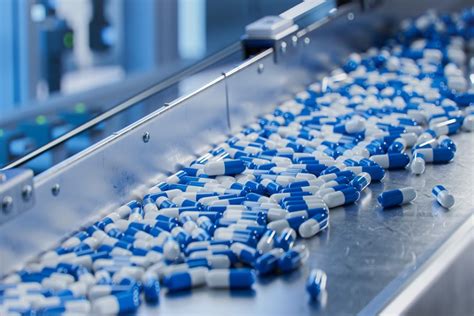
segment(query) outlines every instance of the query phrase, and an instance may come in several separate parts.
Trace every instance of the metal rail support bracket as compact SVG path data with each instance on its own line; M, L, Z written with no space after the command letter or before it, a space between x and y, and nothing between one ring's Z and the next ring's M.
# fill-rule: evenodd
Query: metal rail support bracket
M242 38L242 42L245 59L246 58L253 56L269 48L274 48L275 52L278 52L286 49L286 43L282 46L283 42L281 40L296 32L299 28L298 25L294 24L293 20L277 16L266 16L246 26L246 33Z

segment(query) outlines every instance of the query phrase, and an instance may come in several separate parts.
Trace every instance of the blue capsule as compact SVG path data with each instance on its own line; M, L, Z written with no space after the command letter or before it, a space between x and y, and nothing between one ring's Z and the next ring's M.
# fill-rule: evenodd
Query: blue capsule
M444 186L440 185L436 185L432 190L432 194L436 199L439 204L446 208L450 208L454 205L455 201L454 197L448 191Z
M327 277L326 273L324 271L317 269L313 269L315 270L312 270L307 280L306 285L306 289L312 299L319 299L321 295L325 290L326 289Z
M206 280L207 285L212 288L219 288L242 289L246 289L250 288L255 282L255 273L250 269L243 268L239 269L222 269L212 270L207 273Z
M375 155L371 156L370 159L377 163L380 166L385 169L391 169L389 170L398 169L402 169L406 167L409 163L410 159L408 155L404 153L387 153L389 154Z
M350 184L360 192L364 190L371 182L371 178L370 174L366 173L367 172L362 172L351 181Z
M137 310L140 304L139 293L135 291L130 292L122 292L115 295L105 296L93 301L92 310L94 314L116 314L131 313Z
M430 162L436 164L444 164L448 163L452 161L454 157L454 152L451 150L447 148L418 148L420 149L416 149L415 153L419 153L423 155L425 161L429 163Z
M294 244L296 239L296 231L291 228L285 228L277 235L275 241L275 245L277 248L281 248L286 251L293 247Z
M387 208L405 204L410 202L414 200L417 195L415 189L411 187L406 187L404 188L381 192L377 199L379 203L383 208Z
M210 176L223 175L234 175L242 173L246 168L244 163L240 160L232 160L228 159L230 160L225 160L207 163L204 167L204 173Z
M266 274L270 273L274 270L276 269L278 262L279 258L283 255L284 251L283 249L279 248L275 248L259 257L256 261L254 266L257 271L261 274Z
M282 273L286 273L296 269L301 265L302 265L309 255L308 251L305 246L301 244L287 251L279 258L278 263L278 268Z
M252 266L254 263L258 256L258 251L254 248L242 243L237 242L232 244L230 248L240 261L245 264Z
M206 276L208 269L203 267L196 267L183 272L176 272L170 275L165 277L163 281L164 285L168 288L168 290L172 292L175 291L188 290L194 287L200 286L205 284L206 280Z

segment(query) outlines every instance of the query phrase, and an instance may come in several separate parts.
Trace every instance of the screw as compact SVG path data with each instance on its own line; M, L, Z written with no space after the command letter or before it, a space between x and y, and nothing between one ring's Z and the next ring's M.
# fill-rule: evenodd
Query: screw
M257 68L257 72L260 74L263 73L264 69L264 65L261 63L260 63Z
M51 191L54 196L57 196L60 192L60 186L59 184L55 184L52 188Z
M296 35L293 35L292 38L292 43L295 48L297 46L298 38Z
M148 143L150 139L150 134L149 132L145 132L142 137L142 139L144 143Z
M24 201L29 201L32 195L33 190L31 186L32 185L25 185L22 190L22 197Z
M13 198L10 196L6 196L3 198L2 205L2 212L5 214L11 213L10 212L13 206Z
M306 37L304 39L304 43L305 45L309 45L310 43L310 38Z
M280 49L283 54L286 53L287 49L287 43L283 41L282 43L281 41L280 48Z
M354 13L350 12L347 14L347 19L350 21L354 20Z

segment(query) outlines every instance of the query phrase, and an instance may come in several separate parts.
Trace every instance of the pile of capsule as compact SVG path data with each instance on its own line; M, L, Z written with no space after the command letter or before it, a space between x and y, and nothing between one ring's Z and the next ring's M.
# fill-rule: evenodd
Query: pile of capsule
M416 174L422 174L426 163L449 163L455 156L456 146L449 136L462 130L471 131L474 127L474 94L469 90L462 68L466 61L464 50L467 42L473 38L474 10L468 10L456 15L438 15L430 13L403 24L401 33L379 49L374 48L361 55L353 54L344 65L322 81L311 85L292 100L279 105L272 114L264 116L186 167L152 187L141 201L131 201L63 241L56 249L45 253L35 262L8 276L0 284L0 314L110 314L134 312L143 300L151 304L159 301L160 286L171 292L206 286L213 288L247 289L252 287L256 275L287 273L300 267L309 256L304 244L295 244L298 238L311 238L328 226L330 209L356 202L370 182L383 181L386 170L407 169ZM307 289L311 296L318 297L326 284L325 272L315 269L308 279ZM382 206L399 205L415 198L406 190L399 194L383 194L378 198ZM452 201L442 186L432 191L444 202Z

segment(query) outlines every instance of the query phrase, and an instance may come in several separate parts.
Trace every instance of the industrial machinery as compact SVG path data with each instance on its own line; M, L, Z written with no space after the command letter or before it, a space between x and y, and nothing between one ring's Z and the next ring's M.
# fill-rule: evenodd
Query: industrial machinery
M365 51L390 35L403 19L416 16L433 8L441 12L451 12L473 5L466 1L326 1L309 0L302 3L276 17L266 19L285 22L270 30L258 23L249 25L240 45L235 45L197 66L155 86L86 122L80 122L76 128L3 169L7 180L0 179L0 200L3 208L0 214L0 276L8 274L52 247L79 227L95 221L132 198L141 198L148 188L157 183L262 115L271 112L275 105L287 100L316 80L322 79L343 63L350 53ZM371 185L369 192L357 204L331 210L331 227L317 237L304 241L310 252L308 263L299 270L286 276L259 279L252 291L231 292L200 289L181 295L164 295L159 305L153 306L142 304L139 315L170 314L292 315L403 314L428 314L467 315L473 312L474 279L473 188L474 170L471 165L474 152L474 139L469 133L452 136L460 144L455 162L441 166L427 166L427 171L437 174L426 177L410 177L407 173L389 172L384 182ZM119 113L131 113L134 107L147 102L160 107L155 111L35 176L21 166L47 152L60 150L70 139L99 126ZM456 195L456 207L448 211L438 206L429 195L421 194L416 202L390 211L382 210L376 206L376 197L380 192L405 184L421 188L437 185L441 179ZM304 289L305 277L314 266L323 269L328 275L328 295L325 303L309 302ZM192 91L169 102L168 96L182 86L193 87ZM466 71L472 75L472 69L467 65Z

